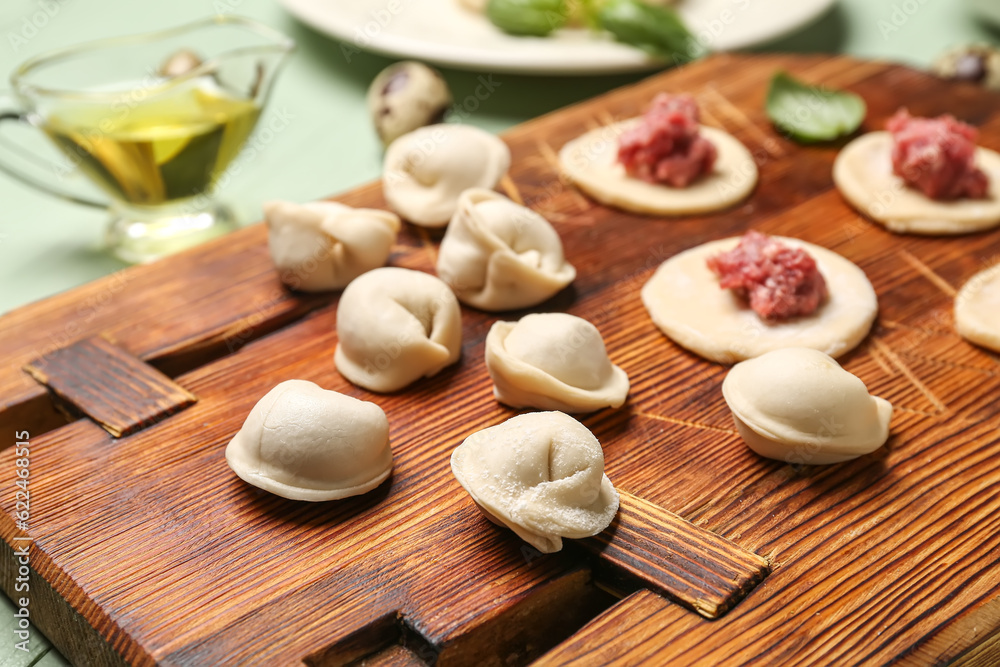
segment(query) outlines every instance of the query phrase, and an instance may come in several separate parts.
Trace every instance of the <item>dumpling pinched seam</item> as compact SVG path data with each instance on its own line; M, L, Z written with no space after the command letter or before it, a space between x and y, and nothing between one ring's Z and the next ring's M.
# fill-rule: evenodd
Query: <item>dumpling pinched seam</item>
M482 189L471 189L462 193L457 208L439 248L437 267L438 274L455 292L461 302L488 311L502 311L534 306L550 298L573 281L576 276L576 269L566 261L559 235L547 220L527 207L521 206L493 191Z

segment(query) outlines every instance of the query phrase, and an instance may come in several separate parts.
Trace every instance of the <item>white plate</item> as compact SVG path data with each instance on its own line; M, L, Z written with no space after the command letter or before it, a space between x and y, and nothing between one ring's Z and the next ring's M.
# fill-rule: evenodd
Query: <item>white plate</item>
M278 0L284 7L302 21L340 40L347 56L354 48L395 57L412 58L463 69L534 74L590 74L633 71L663 66L638 50L615 42L605 36L580 29L564 29L547 38L509 36L493 26L484 16L465 9L455 0ZM701 42L713 50L733 50L758 44L786 34L811 22L836 0L680 0L678 9L688 26Z

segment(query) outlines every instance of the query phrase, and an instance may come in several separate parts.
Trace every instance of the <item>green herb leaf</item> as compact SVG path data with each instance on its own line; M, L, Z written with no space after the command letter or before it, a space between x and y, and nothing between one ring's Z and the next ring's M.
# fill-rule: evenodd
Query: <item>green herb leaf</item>
M565 25L568 19L568 11L565 0L490 0L487 6L486 14L490 21L502 30L515 35L538 36L545 36Z
M859 127L866 114L866 106L864 100L854 93L831 90L806 84L794 78L786 72L780 70L772 78L766 101L766 110L775 126L787 133L794 139L801 142L827 141L851 134Z
M603 5L606 0L578 0L575 4L571 3L571 9L572 15L578 22L595 31L601 30L598 17L598 10Z
M692 60L704 54L705 50L693 37L675 11L665 7L649 5L639 0L611 0L599 8L597 16L599 26L613 35L617 40L642 49L653 55L678 64Z

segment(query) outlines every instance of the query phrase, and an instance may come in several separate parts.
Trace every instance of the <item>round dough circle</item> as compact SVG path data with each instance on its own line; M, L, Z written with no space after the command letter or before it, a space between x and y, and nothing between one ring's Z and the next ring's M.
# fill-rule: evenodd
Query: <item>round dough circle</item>
M966 199L944 202L934 200L905 185L904 181L893 173L891 157L892 137L889 132L872 132L853 140L840 151L833 166L833 180L844 198L856 209L893 232L932 235L955 235L976 232L1000 225L1000 154L985 148L976 147L975 158L977 165L986 172L990 182L988 198L980 200Z
M730 134L712 127L700 126L701 133L718 149L718 156L712 173L699 179L686 188L677 188L649 183L629 176L617 159L618 139L624 131L642 120L637 118L593 130L565 144L560 152L560 163L563 173L581 189L600 203L640 214L672 216L702 213L724 209L745 199L756 186L758 173L754 158L747 148Z
M954 307L956 329L961 336L974 343L996 351L1000 351L1000 263L976 274L963 285L956 297Z
M654 323L670 338L683 347L712 361L730 363L755 357L772 350L788 347L807 347L821 351L835 358L853 349L865 338L876 316L878 306L875 291L863 271L847 259L827 249L796 239L775 236L783 243L806 250L814 259L828 286L829 297L812 315L778 323L770 323L763 320L731 290L719 288L719 281L705 263L709 257L735 247L741 239L737 237L710 242L685 251L665 261L641 290L642 300Z

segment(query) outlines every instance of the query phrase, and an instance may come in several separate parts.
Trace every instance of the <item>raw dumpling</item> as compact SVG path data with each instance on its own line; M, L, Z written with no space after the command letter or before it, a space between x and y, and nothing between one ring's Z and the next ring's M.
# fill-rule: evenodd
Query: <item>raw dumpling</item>
M470 126L451 124L439 124L421 128L396 139L389 147L385 156L383 174L383 193L390 207L408 221L424 227L444 227L453 216L460 193L469 188L494 188L510 167L510 153L505 143L494 135Z
M291 288L307 291L322 291L342 288L362 273L384 265L387 261L401 225L399 218L392 213L373 209L355 209L338 203L325 201L300 204L282 201L272 201L264 204L265 219L268 227L270 252L283 282Z
M354 280L342 294L337 311L337 325L338 342L335 352L335 363L339 372L352 383L376 392L391 392L402 388L422 377L429 377L458 360L461 354L461 321L459 305L452 291L439 279L426 273L400 268L390 267L373 270Z
M600 333L594 325L584 319L563 313L528 314L517 322L495 322L486 339L485 361L494 385L494 396L501 402L516 408L528 407L569 412L588 412L607 407L618 408L624 403L629 389L629 380L625 371L611 363Z
M562 550L562 538L581 538L595 535L609 526L619 508L619 495L604 472L604 457L601 445L591 432L578 421L560 412L544 412L520 415L469 436L452 454L451 465L455 477L491 521L506 526L544 554Z
M762 456L794 464L829 464L853 459L878 449L888 438L892 407L884 398L870 396L862 380L840 367L829 355L809 348L787 348L774 351L735 365L726 376L722 386L723 395L732 412L738 430L749 447Z
M388 421L380 406L322 388L312 382L301 380L288 380L273 387L251 410L244 424L226 447L226 459L232 470L246 482L280 496L296 500L325 501L363 494L379 486L390 474L392 466Z
M996 351L1000 351L1000 264L978 272L965 283L955 298L954 309L956 329L961 336L974 343Z
M536 305L551 297L572 282L576 275L575 268L565 260L560 236L543 217L495 192L483 189L471 189L462 193L454 216L440 245L437 266L438 275L449 284L463 303L488 311L512 310Z

